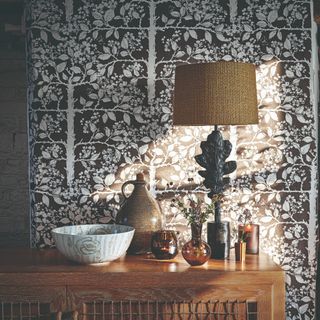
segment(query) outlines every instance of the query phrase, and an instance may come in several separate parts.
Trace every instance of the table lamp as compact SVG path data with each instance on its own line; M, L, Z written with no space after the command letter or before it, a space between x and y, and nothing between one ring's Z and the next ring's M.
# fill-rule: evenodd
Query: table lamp
M214 129L207 139L200 144L202 154L195 157L196 162L205 169L198 172L204 179L204 186L210 190L208 194L210 198L220 198L229 180L225 175L232 173L236 168L236 161L226 161L231 152L232 146L228 140L224 140L217 125L245 125L258 123L258 116L256 82L255 65L247 63L219 61L219 62L182 65L176 67L173 115L173 124L183 126L196 126L215 125ZM208 242L212 249L212 258L223 259L229 257L230 243L230 227L228 222L221 221L220 199L215 204L215 221L208 223Z

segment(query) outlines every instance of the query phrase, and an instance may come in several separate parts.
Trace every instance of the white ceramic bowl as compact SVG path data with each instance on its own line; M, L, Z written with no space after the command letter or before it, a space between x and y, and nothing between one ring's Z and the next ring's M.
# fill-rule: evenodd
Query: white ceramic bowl
M135 229L129 226L113 224L92 224L90 225L86 225L66 226L53 229L52 234L56 244L57 249L67 258L74 261L85 264L99 263L108 261L112 261L117 259L125 254L132 240Z

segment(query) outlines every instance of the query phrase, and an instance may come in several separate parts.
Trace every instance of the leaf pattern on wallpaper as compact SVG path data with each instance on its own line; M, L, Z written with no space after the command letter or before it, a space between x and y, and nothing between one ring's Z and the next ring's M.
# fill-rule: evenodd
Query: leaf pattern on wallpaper
M230 139L234 146L232 157L237 160L238 170L233 175L223 203L223 215L234 227L246 207L252 212L253 220L261 225L262 250L267 253L286 270L287 300L287 319L314 319L316 218L316 132L311 91L311 30L310 1L276 0L175 0L89 0L30 0L27 5L29 130L30 136L30 179L33 245L40 247L52 246L51 228L63 225L101 222L105 223L114 219L122 199L120 189L123 182L134 177L137 172L143 171L148 175L151 192L160 200L167 227L181 231L180 244L190 236L183 217L170 206L170 200L175 196L191 192L203 197L206 193L193 156L200 153L199 144L206 139L212 128L204 127L188 127L172 128L172 95L175 64L231 60L257 63L257 76L260 122L258 126L221 128L225 139Z

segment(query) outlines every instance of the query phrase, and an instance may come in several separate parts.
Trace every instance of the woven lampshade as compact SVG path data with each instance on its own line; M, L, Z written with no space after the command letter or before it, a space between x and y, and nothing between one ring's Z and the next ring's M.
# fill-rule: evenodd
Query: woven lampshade
M231 62L219 61L221 62L194 64L176 66L174 101L173 124L176 125L242 125L258 123L258 115L255 68L253 64L237 62Z

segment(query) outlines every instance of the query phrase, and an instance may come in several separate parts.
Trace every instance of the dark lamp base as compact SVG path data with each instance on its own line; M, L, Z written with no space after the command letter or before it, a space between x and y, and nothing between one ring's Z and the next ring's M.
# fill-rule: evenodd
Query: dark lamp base
M228 259L230 252L230 225L228 221L223 221L218 223L216 222L207 222L207 241L211 248L212 249L211 254L211 258L216 259Z

